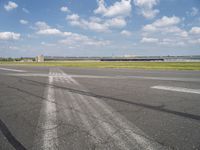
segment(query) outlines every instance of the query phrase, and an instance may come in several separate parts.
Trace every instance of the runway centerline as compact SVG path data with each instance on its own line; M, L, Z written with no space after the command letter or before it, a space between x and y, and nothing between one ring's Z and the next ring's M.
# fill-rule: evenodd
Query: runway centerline
M155 89L163 90L172 91L178 92L189 93L196 94L200 94L200 89L192 89L179 87L165 86L153 86L150 88Z
M17 72L22 72L20 73L25 72L27 71L23 70L19 70L15 69L5 68L0 67L0 70L8 71Z

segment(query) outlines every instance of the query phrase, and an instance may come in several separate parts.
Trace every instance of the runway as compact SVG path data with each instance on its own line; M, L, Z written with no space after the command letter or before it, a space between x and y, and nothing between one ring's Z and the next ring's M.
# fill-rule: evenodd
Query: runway
M0 66L0 149L5 150L68 150L86 150L90 149L105 150L158 150L169 149L185 150L200 149L200 80L200 71L166 71L144 70L118 69L93 69L54 67L8 66Z

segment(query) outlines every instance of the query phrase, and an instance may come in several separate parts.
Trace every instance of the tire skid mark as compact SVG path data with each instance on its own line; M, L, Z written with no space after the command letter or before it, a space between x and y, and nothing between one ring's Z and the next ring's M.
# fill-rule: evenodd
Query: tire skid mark
M151 139L141 130L119 113L114 110L114 109L98 98L95 98L91 96L83 95L62 89L55 89L55 92L52 85L53 81L57 84L61 84L87 90L85 87L80 84L74 79L69 75L66 74L61 70L57 68L53 71L55 72L50 72L49 81L48 93L53 93L46 96L53 102L56 98L64 106L61 111L61 116L65 116L63 120L66 124L77 125L77 130L76 135L78 136L84 132L86 136L85 143L86 145L91 146L95 149L114 149L129 150L133 149L144 150L142 149L149 150L166 149L165 147L157 143ZM64 138L58 138L56 124L56 107L55 103L50 103L45 104L45 114L49 114L45 116L45 124L43 124L43 128L48 129L43 136L43 149L53 150L60 148L59 141L57 140L62 140L62 144L61 147L66 145L63 143L67 143ZM72 148L77 148L78 146L74 142ZM75 142L80 142L78 137ZM54 92L59 95L54 95Z
M81 95L78 94L79 98L80 101L84 103L84 104L91 113L91 114L95 116L96 117L93 117L94 120L98 122L98 126L96 126L96 128L100 128L100 131L104 133L106 133L107 134L103 136L99 135L100 136L99 138L101 139L102 143L106 143L109 144L108 141L111 141L108 139L112 139L110 140L113 141L114 145L116 145L121 149L126 150L131 149L123 139L120 134L117 134L119 130L114 127L110 122L110 121L104 119L88 102L87 100L86 102L86 98Z
M127 121L124 117L117 113L114 113L114 110L106 104L101 102L96 98L91 97L89 96L85 96L68 92L71 100L75 109L79 110L79 117L87 129L96 139L93 139L93 141L99 139L97 142L98 144L100 139L101 143L103 138L104 140L105 138L105 133L110 136L116 145L121 149L132 149L134 145L134 149L145 149L149 150L160 149L165 149L165 148L146 136L142 131L131 123ZM78 82L68 75L62 72L62 76L64 76L64 80L70 81L68 83L72 84L72 83L80 87L84 88ZM87 111L92 112L90 113L96 117L97 118L94 120L100 124L95 128L90 124L91 120L87 115ZM110 120L105 119L105 117L99 112L104 112L109 116ZM88 109L83 109L82 103ZM99 130L102 134L98 134ZM106 120L108 121L103 121Z

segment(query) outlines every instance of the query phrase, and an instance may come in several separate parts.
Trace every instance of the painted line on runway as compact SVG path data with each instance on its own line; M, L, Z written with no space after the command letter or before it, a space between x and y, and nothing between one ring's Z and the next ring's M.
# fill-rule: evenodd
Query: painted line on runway
M8 74L6 75L17 76L37 76L46 77L50 76L57 77L63 78L61 77L66 77L67 80L70 76L70 78L73 79L73 83L74 81L73 77L74 78L83 78L100 79L136 79L153 80L170 81L180 81L187 82L185 81L190 82L200 82L200 79L198 78L183 78L167 77L159 77L137 76L108 76L102 75L104 76L94 75L79 75L69 74L71 75L67 74L67 75L62 73L54 74L48 75L50 74L32 74L34 73L30 74L28 73L26 74Z
M103 114L107 114L107 116L111 116L108 118L112 118L112 121L120 128L122 136L123 135L125 135L124 139L125 139L133 143L133 141L137 142L133 145L139 145L140 147L139 149L153 150L157 149L161 149L162 148L163 150L167 147L162 146L154 141L155 140L150 140L150 138L140 129L136 126L130 122L123 116L118 113L108 105L96 98L92 97L92 100L93 98L95 105L98 107L95 109L99 108L103 110L101 111L105 113Z
M46 150L53 150L57 149L58 145L58 141L57 124L56 103L54 87L52 85L54 81L55 80L53 76L49 76L53 73L50 70L48 80L48 85L46 88L44 95L47 100L43 101L43 102L42 106L38 123L38 136L35 137L34 146L33 145L33 150L39 150L37 149Z
M100 139L105 140L109 137L118 147L119 149L123 149L127 150L132 149L145 149L149 150L160 149L165 149L165 147L152 140L141 130L133 124L119 114L105 103L104 103L98 99L92 99L94 98L89 96L85 96L78 94L69 92L70 99L73 103L74 105L74 109L78 110L78 114L76 114L80 117L81 121L85 127L90 133L92 136L97 138L92 138L92 141L98 140ZM72 85L75 85L84 89L86 89L74 79L73 80L73 76L68 75L63 72L63 79L67 77L69 81L74 81L68 83ZM98 125L95 129L93 124L94 122L98 123ZM106 137L103 133L106 133L108 137ZM63 82L68 82L65 80L63 80ZM88 116L89 113L92 116Z
M53 82L53 77L50 76L49 79L49 84L47 96L48 101L46 101L45 112L46 116L45 121L43 128L44 129L43 142L43 148L44 150L48 149L51 150L55 149L58 145L57 134L57 127L56 110L56 106L55 101L54 90L52 86L51 85Z
M192 89L179 87L165 86L153 86L150 88L155 89L157 89L171 91L180 92L187 93L200 94L200 89Z
M10 71L17 72L25 72L27 71L14 69L4 68L0 67L0 70Z

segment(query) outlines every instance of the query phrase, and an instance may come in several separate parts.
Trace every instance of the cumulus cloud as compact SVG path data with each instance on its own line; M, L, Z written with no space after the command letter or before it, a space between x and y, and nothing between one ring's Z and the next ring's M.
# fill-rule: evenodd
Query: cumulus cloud
M26 20L21 19L20 22L20 23L24 25L28 24L28 21Z
M84 45L104 46L109 44L111 42L109 41L104 40L100 40L93 38L91 38L85 35L69 32L65 32L58 30L60 29L54 28L49 26L46 22L39 21L35 23L37 29L36 33L42 35L51 35L58 36L63 38L65 39L59 40L60 45L61 44L69 45L71 46L79 44ZM47 45L50 46L49 44L43 42L40 44L47 46ZM71 17L74 19L77 17Z
M61 33L58 29L54 28L50 28L48 29L39 30L37 33L37 34L46 35L60 35Z
M108 7L106 7L104 0L98 0L98 8L94 10L95 15L96 14L100 14L107 17L122 16L129 16L131 12L132 9L131 0L122 0L118 2L116 2L112 5Z
M192 7L191 16L196 16L197 15L199 11L196 7Z
M186 45L187 42L188 44L188 40L192 38L189 33L194 33L196 31L191 29L191 31L189 32L187 30L183 29L180 28L179 25L181 23L181 19L178 17L174 16L170 17L164 16L163 17L157 20L150 24L143 26L142 31L142 35L144 38L143 40L142 38L141 42L146 43L148 42L148 39L144 39L150 37L156 38L154 39L158 39L160 40L156 42L159 44L166 45L183 46Z
M29 10L25 9L27 8L22 8L22 11L28 14L30 13Z
M171 34L183 37L187 37L188 35L188 33L184 30L180 29L177 25L180 23L181 19L178 17L174 16L170 17L164 16L162 18L155 21L151 24L148 24L143 27L143 32L144 30L145 34L156 32L158 33L158 32L162 34L167 34L171 33Z
M126 30L123 30L119 33L122 35L127 36L131 36L133 34L131 32Z
M143 37L141 41L141 43L157 43L159 40L156 38L151 38Z
M96 17L92 17L88 20L84 19L81 19L79 15L75 14L71 14L73 15L68 15L66 18L72 26L76 26L80 27L84 29L87 29L98 32L105 32L110 31L111 28L122 28L126 26L127 24L125 18L121 17L116 17L107 19L103 19Z
M42 43L41 41L41 45L50 47L55 46L57 45L53 43L48 43L43 41Z
M80 17L79 15L74 13L67 16L66 19L72 26L76 26L84 29L91 30L97 32L109 32L113 29L118 28L122 28L126 26L127 24L126 18L130 15L132 7L131 4L131 0L121 0L116 2L110 6L106 6L105 1L103 0L97 0L98 6L98 8L94 10L94 14L99 14L101 15L97 17L96 15L88 18L88 19Z
M93 21L82 20L80 21L78 26L80 26L82 28L91 30L97 32L105 32L109 31L109 29L107 25L106 24Z
M125 19L120 17L115 17L117 18L113 18L106 21L105 24L109 27L113 27L120 28L125 27L127 23L126 23Z
M58 29L50 27L46 22L39 21L35 23L37 31L36 33L42 35L62 35L62 32Z
M71 14L73 15L69 15L68 14L67 19L72 20L79 20L79 18L80 18L78 14Z
M66 36L68 36L64 39L59 41L59 43L60 43L70 46L80 44L90 46L105 46L111 43L110 42L110 41L103 40L99 40L92 38L90 38L87 36L75 33L67 32L66 31Z
M39 21L35 23L37 29L41 30L45 29L49 29L50 27L47 23L42 21Z
M169 37L167 38L160 39L159 43L158 44L166 46L182 46L187 45L185 43L187 42L177 38L171 38Z
M195 39L189 40L189 43L194 44L200 44L200 37L199 39Z
M103 32L108 31L108 27L104 24L100 18L99 19L95 18L95 19L93 18L89 20L82 19L78 16L80 15L74 14L70 15L69 14L66 18L72 26L76 26L80 27L84 29L87 29L98 32Z
M154 5L155 7L159 2L159 0L134 0L135 7L136 5L139 9L139 14L143 15L145 18L150 19L154 18L159 12L159 11L158 9L154 9Z
M170 17L164 16L162 18L157 20L151 24L149 24L145 26L144 27L143 29L147 31L154 31L158 28L170 26L176 25L180 22L180 18L179 18L175 16Z
M152 24L156 27L162 27L174 25L178 24L180 22L180 18L175 16L170 17L164 16L160 19L157 20Z
M190 31L191 34L196 34L200 35L200 27L192 27L192 29Z
M18 7L18 6L15 2L9 1L8 4L4 5L4 7L6 11L10 11Z
M21 35L19 33L9 32L0 32L0 40L19 40Z
M69 7L64 6L60 8L60 11L65 12L69 12L71 11L67 8Z
M199 9L195 7L193 7L192 6L191 11L187 11L186 14L189 16L193 16L193 17L197 15L199 13Z

